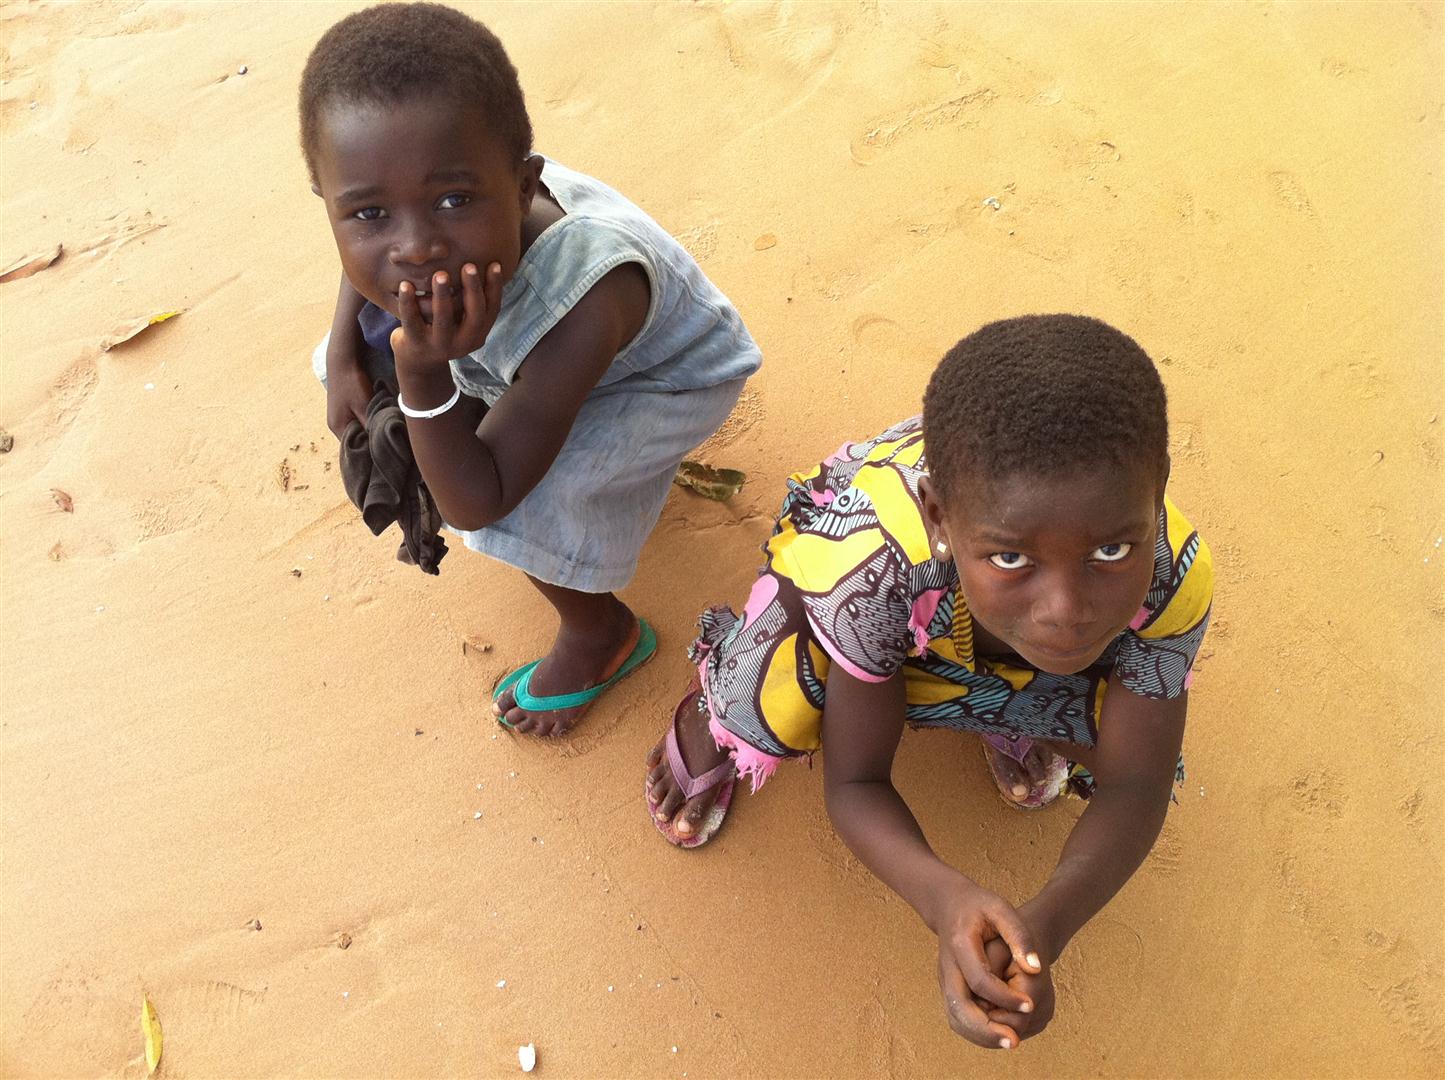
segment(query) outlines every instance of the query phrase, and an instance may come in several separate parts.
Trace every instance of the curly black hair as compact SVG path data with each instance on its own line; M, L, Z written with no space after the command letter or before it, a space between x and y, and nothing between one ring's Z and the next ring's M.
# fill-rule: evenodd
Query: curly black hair
M1010 477L1063 475L1103 464L1124 470L1151 469L1162 483L1168 472L1167 396L1153 361L1133 339L1097 319L1076 315L1027 315L988 324L956 343L933 373L924 397L923 424L930 476L944 498L970 481L994 482Z
M489 118L492 134L503 141L519 163L531 153L533 133L516 70L498 38L482 23L442 4L421 2L380 4L352 14L332 26L315 45L303 70L299 96L301 148L314 183L319 120L325 107L339 103L389 104L433 96L462 105L480 105Z

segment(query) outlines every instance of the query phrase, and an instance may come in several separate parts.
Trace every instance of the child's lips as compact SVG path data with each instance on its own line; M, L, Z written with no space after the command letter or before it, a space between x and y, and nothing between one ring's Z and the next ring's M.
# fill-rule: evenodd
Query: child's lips
M1058 666L1084 665L1085 661L1092 661L1099 651L1099 640L1095 639L1082 645L1068 643L1069 647L1060 648L1033 642L1025 643L1031 652L1041 659Z

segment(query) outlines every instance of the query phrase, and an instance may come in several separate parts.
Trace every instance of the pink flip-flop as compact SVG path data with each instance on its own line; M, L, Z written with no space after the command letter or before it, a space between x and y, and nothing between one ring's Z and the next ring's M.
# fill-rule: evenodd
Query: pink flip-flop
M981 734L983 753L991 775L1003 800L1011 807L1023 810L1037 810L1051 804L1064 790L1069 774L1069 762L1059 754L1052 754L1045 778L1032 786L1025 798L1019 799L1012 794L1011 787L999 767L995 755L1001 755L1021 764L1033 745L1033 740L1022 736L1016 737L994 734Z
M736 768L731 757L702 775L695 777L689 773L680 750L676 727L687 709L696 709L701 690L696 688L679 703L665 738L665 756L674 780L687 801L715 786L719 787L716 800L695 834L688 836L679 835L671 822L659 822L655 815L655 804L646 791L644 797L652 823L668 842L681 848L695 848L709 841L720 828L729 808L737 777Z

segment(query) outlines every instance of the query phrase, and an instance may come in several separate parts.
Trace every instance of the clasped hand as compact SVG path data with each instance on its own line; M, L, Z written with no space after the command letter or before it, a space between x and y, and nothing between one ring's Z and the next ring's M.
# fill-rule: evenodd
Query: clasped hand
M1013 1049L1021 1040L1042 1031L1052 1017L1054 1000L1052 983L1033 931L1017 910L1004 899L978 887L952 892L939 925L939 980L952 1030L980 1047Z

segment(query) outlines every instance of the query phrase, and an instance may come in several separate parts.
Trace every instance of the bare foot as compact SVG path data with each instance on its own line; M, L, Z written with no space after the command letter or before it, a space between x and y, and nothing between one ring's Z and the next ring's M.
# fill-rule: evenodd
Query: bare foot
M533 696L544 697L578 692L603 683L621 667L638 643L641 627L632 612L619 601L614 600L600 619L590 620L584 628L564 622L551 649L532 673L529 690ZM591 703L564 710L529 712L517 706L513 691L510 687L492 702L493 715L518 732L539 736L563 735L590 709Z
M707 789L690 800L685 800L666 759L664 736L648 754L647 801L655 819L661 824L670 823L678 836L687 837L695 835L715 803L721 783ZM729 754L717 745L708 729L708 715L689 701L677 721L678 744L685 766L692 776L699 777L726 761ZM695 691L689 697L698 700L701 692Z

